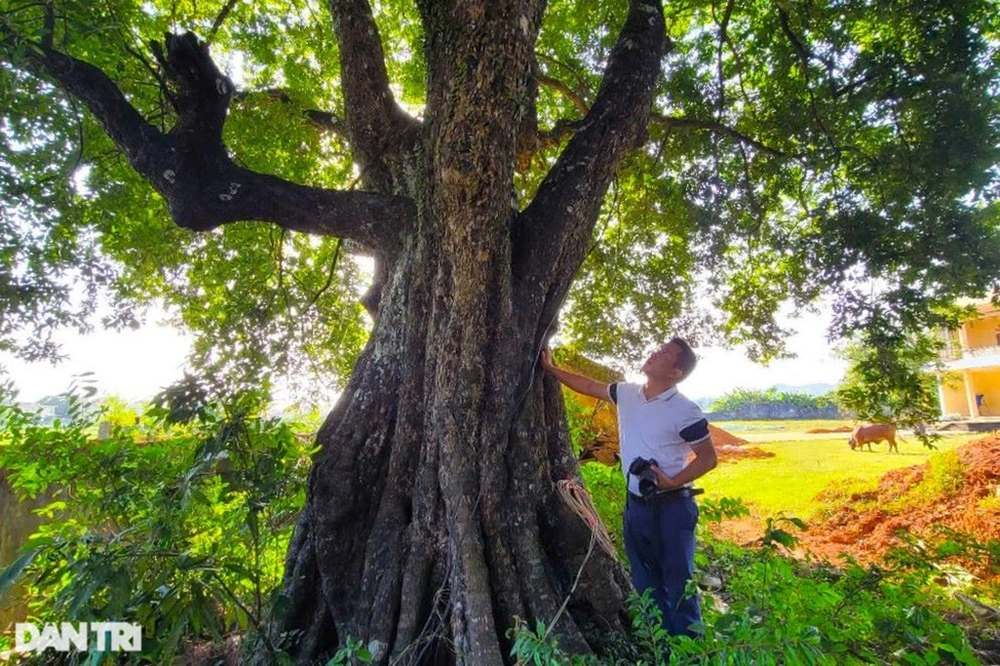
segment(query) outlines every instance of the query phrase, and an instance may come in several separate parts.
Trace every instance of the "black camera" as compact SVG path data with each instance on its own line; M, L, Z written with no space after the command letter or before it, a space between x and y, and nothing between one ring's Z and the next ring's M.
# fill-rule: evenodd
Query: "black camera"
M628 472L638 478L638 483L640 494L644 497L649 497L658 491L657 481L657 477L651 466L659 466L655 459L646 459L638 457L631 462Z

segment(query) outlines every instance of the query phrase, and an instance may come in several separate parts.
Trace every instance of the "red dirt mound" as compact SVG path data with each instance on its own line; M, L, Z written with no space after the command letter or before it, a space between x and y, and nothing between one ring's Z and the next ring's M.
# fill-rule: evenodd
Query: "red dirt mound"
M774 453L765 451L756 447L747 447L736 445L727 444L727 445L716 446L719 462L727 462L740 459L751 458L767 458L774 457Z
M842 503L825 522L811 527L801 542L802 547L819 555L831 556L846 551L863 561L873 561L882 558L890 548L901 543L896 534L900 529L916 536L928 535L934 526L944 526L972 536L979 544L989 540L1000 540L1000 435L992 435L968 443L955 450L961 465L961 478L953 489L929 479L922 490L916 487L929 477L929 463L888 472L882 477L876 490L839 499ZM992 577L999 562L964 563L975 575Z
M720 462L726 462L746 458L763 458L774 457L773 453L764 451L756 447L745 447L749 442L723 429L710 424L709 426L712 437Z
M839 427L827 428L815 428L804 431L809 434L818 434L841 433L851 433L853 429L849 426L837 426Z
M748 441L732 434L725 430L709 423L709 429L712 436L712 440L716 447L727 446L739 446L746 445Z

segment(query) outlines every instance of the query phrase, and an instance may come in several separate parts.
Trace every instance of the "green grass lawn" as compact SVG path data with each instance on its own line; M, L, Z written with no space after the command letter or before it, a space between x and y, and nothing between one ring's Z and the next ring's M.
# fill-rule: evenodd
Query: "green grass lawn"
M899 453L888 453L886 443L876 444L874 452L850 450L845 433L824 435L803 435L802 439L787 439L769 442L758 437L749 445L775 454L772 458L747 459L725 462L697 482L709 498L739 497L759 515L766 516L783 512L787 515L808 519L821 513L825 506L814 498L822 490L832 485L859 490L874 488L879 477L887 471L924 463L936 452L924 448L912 435L899 442ZM936 444L938 451L949 451L983 434L964 434L944 436ZM828 427L797 422L796 428L799 432L814 427ZM771 427L782 422L757 422ZM746 433L733 429L732 434L743 437Z

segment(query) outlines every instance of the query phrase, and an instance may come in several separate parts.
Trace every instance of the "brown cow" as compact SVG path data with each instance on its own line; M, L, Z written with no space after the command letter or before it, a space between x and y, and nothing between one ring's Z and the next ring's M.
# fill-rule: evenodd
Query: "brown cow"
M890 424L869 424L865 425L859 425L855 427L849 440L849 444L852 450L861 450L866 443L870 452L872 443L878 443L883 440L887 440L889 450L898 452L898 448L895 437L896 433L896 429L894 425Z

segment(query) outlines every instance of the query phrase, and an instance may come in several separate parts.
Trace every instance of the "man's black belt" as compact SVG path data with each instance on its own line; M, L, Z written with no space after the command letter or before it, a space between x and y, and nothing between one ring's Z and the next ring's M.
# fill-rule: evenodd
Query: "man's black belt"
M685 487L667 491L660 491L645 497L628 492L628 498L629 502L633 502L639 505L654 505L673 501L684 498L689 498L703 493L705 491L700 488L694 488Z

